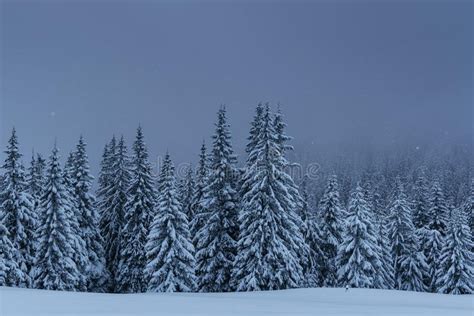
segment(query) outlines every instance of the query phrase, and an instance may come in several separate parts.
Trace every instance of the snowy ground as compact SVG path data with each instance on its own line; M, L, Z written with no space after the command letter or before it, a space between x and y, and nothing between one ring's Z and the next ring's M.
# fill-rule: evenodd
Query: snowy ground
M343 289L304 289L268 292L213 294L135 294L124 295L104 294L74 293L6 288L0 288L0 316L23 315L126 315L204 315L209 316L244 315L248 316L263 315L290 315L294 316L311 315L435 315L451 316L462 315L470 316L474 314L473 306L474 296L459 296L395 291L352 289L347 292Z

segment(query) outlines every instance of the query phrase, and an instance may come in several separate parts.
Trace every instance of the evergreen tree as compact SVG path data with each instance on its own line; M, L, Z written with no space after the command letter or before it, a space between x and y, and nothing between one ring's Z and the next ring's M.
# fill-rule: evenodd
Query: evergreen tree
M195 183L193 175L193 170L190 165L186 170L186 174L182 182L183 182L182 189L180 193L180 201L182 205L183 210L188 218L189 223L194 216L193 211L193 200L195 187Z
M41 201L41 219L38 233L39 243L35 260L35 287L43 289L56 290L74 290L79 272L73 260L74 246L74 238L71 228L70 221L71 217L67 214L70 207L62 176L59 162L58 149L54 146L50 159L44 191Z
M414 189L414 197L412 202L413 216L413 223L417 229L428 226L429 220L428 187L428 182L423 172L419 176L416 182Z
M32 197L34 202L34 210L37 211L38 209L39 199L41 198L43 185L44 181L44 176L43 167L37 163L37 158L33 153L30 165L28 169L28 176L27 181L28 191Z
M98 187L96 191L96 197L95 202L99 217L99 225L100 233L103 239L104 244L103 244L106 268L107 268L108 275L110 278L104 286L106 291L112 290L112 275L109 269L109 262L107 256L107 251L106 249L109 245L108 241L105 237L107 233L105 230L104 224L102 221L107 210L109 203L109 199L108 192L110 185L110 179L112 175L112 160L116 145L116 140L114 135L110 142L105 145L103 151L102 158L100 164L100 169L98 179Z
M319 286L323 283L322 268L324 255L321 249L322 242L321 239L321 233L319 229L314 211L310 210L308 202L309 198L308 189L308 177L306 174L303 178L300 189L303 200L303 207L301 211L302 224L301 229L305 242L309 248L309 263L304 270L304 286L311 287Z
M265 106L258 143L254 150L255 161L249 160L244 177L244 187L249 189L242 197L242 208L239 216L240 228L240 234L238 242L238 255L235 262L234 279L238 291L269 290L291 288L297 287L302 283L303 275L303 268L301 264L300 253L305 252L307 247L300 229L302 220L297 216L298 206L288 187L289 177L284 171L286 163L271 117L268 105Z
M437 230L443 237L446 235L448 214L448 210L444 196L444 194L438 181L434 181L431 191L430 198L429 221L428 228Z
M418 234L417 234L421 240L420 250L422 251L426 259L427 268L426 271L424 281L426 289L431 292L438 292L437 286L439 285L438 278L438 272L440 268L441 261L440 260L443 243L443 238L440 232L435 229L424 228L420 228Z
M395 284L397 289L402 289L402 283L405 281L402 277L404 267L402 264L403 262L407 263L414 258L411 252L416 250L415 229L413 225L411 212L400 178L396 178L396 184L395 191L393 195L393 200L390 206L388 219L389 231L389 238L391 242L391 247L394 264L394 272Z
M377 271L382 267L377 252L377 244L375 228L372 222L372 215L367 202L364 198L364 191L360 184L358 184L356 190L352 193L346 218L346 225L342 243L339 248L336 260L338 267L338 284L343 285L361 288L372 288L377 284L378 280Z
M192 240L195 247L196 247L198 241L196 238L197 233L204 225L207 220L207 214L203 206L204 196L204 190L207 184L209 171L208 162L208 156L207 156L205 143L203 142L200 150L199 161L198 166L196 172L196 181L194 193L191 208L193 216L189 219L190 221L190 231Z
M63 179L64 193L64 199L68 201L65 204L65 210L69 223L72 236L72 241L73 253L72 257L77 269L75 284L75 290L85 292L87 291L87 271L89 260L85 242L83 239L79 221L81 217L81 210L78 205L79 201L76 195L73 180L75 170L74 161L74 154L70 152L66 161L62 175Z
M336 174L329 177L325 191L319 205L319 225L321 232L321 249L323 253L321 269L321 273L324 277L322 285L325 286L337 286L337 269L335 260L337 256L338 248L342 241L342 236L341 236L343 225L342 220L344 213L339 198L338 184Z
M6 227L3 223L3 218L4 214L0 214L0 286L13 286L18 284L18 279L22 277L22 272L19 268L14 258L14 250L13 245L10 240L8 231Z
M34 238L37 221L37 217L34 208L34 198L29 194L24 169L20 161L21 155L18 149L18 142L15 129L13 129L11 136L8 141L7 150L5 151L6 157L5 161L2 167L4 172L0 195L0 207L4 214L4 224L10 234L10 240L13 245L13 257L19 268L20 273L15 286L24 287L29 287L33 284L29 274L34 260Z
M451 217L446 238L441 255L441 267L438 272L438 288L440 293L461 294L472 294L474 291L474 259L472 251L474 246L472 242L472 236L466 222L464 216L460 210L454 210Z
M417 291L419 292L426 291L426 289L423 278L424 276L424 271L426 271L428 267L426 266L425 259L423 252L417 251L417 240L415 235L412 236L413 241L410 241L404 255L400 259L400 270L397 276L398 278L398 288L402 290L413 291Z
M112 291L117 291L118 264L122 231L124 224L125 207L128 195L127 190L129 189L131 178L130 163L124 138L122 137L114 147L113 155L110 159L110 172L104 194L102 212L100 221L101 229L105 244L104 243L106 262L107 268L110 274L110 286Z
M45 161L38 153L36 157L33 153L30 165L28 169L27 185L28 191L32 198L33 204L33 209L37 220L35 226L33 230L35 235L36 234L39 217L39 208L40 200L42 195L44 182L44 177ZM33 251L32 252L32 260L35 256L35 251L37 247L37 237L32 242ZM30 276L33 280L34 276L32 274L34 269L31 266L30 271Z
M113 160L115 157L116 145L117 147L115 135L110 142L104 146L104 148L100 165L100 171L98 179L98 188L96 194L96 200L97 206L99 213L101 219L104 215L103 213L107 210L109 201L108 191L110 187L111 178L113 175L112 168ZM100 223L101 232L104 234L102 223Z
M295 167L299 168L299 165L295 163L291 163L287 160L285 154L289 151L291 151L295 148L287 143L292 140L292 137L288 136L285 131L287 125L286 124L283 119L283 115L279 105L277 111L273 117L273 125L276 135L276 143L281 154L281 161L284 171L281 178L291 199L292 210L290 213L293 221L297 227L301 228L303 225L301 214L304 202L301 195L298 187L291 177L286 173ZM311 263L309 259L310 255L310 250L308 245L304 241L299 244L300 250L298 253L300 262L304 271L310 270ZM266 108L269 107L267 103Z
M93 178L90 173L86 151L86 145L81 135L74 154L74 172L72 178L72 183L74 187L75 198L77 199L77 204L79 216L79 229L81 238L84 240L88 258L87 271L87 290L93 292L100 292L104 291L108 279L107 272L105 268L105 259L103 245L103 241L100 233L99 222L99 217L95 202L95 198L91 193L91 183Z
M151 166L148 160L148 155L142 130L140 126L137 131L136 139L133 145L133 155L131 163L131 180L130 187L127 193L128 199L125 205L124 221L120 239L119 260L117 280L117 291L122 292L145 292L147 287L147 281L143 274L146 264L145 244L146 244L150 220L154 214L156 199L156 191Z
M264 113L264 109L263 104L259 103L256 108L254 118L251 124L250 131L248 139L247 137L248 142L246 146L246 152L248 156L247 160L247 164L251 164L255 162L256 156L252 153L255 153L255 147L258 145L260 132L261 128L263 115Z
M150 228L147 242L145 247L147 259L147 264L145 270L145 274L149 278L148 287L148 291L155 292L184 292L191 291L195 288L194 259L194 248L191 242L187 217L178 198L175 183L174 167L170 159L169 154L166 154L160 174L160 185L159 190L160 194L157 203L157 210Z
M207 218L203 227L196 233L196 270L198 286L198 290L202 292L224 292L232 290L230 282L233 264L236 253L236 241L238 234L237 211L238 202L235 187L235 168L236 158L233 153L231 142L231 136L226 116L226 111L223 106L218 113L218 121L216 125L216 130L213 140L212 163L207 185L204 189L204 195L202 203L203 211Z
M378 252L381 263L381 268L379 272L380 279L379 282L378 287L384 289L393 289L395 285L394 264L393 258L391 250L391 244L389 239L389 235L386 220L383 218L378 218L376 223L378 230L377 240Z

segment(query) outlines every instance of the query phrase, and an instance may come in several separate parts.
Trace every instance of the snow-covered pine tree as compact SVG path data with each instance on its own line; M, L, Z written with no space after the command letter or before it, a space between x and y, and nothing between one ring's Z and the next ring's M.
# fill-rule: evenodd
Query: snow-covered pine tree
M250 125L250 130L249 135L247 138L248 142L245 149L247 155L246 162L246 166L250 166L254 164L257 158L256 155L257 154L256 147L258 145L260 133L262 127L262 123L264 112L264 107L262 103L258 103L255 110L255 114L253 119ZM246 172L245 167L237 169L239 182L238 182L236 188L240 197L241 197L252 188L246 187L247 184L244 178L245 172Z
M309 200L308 185L308 175L304 175L300 187L301 194L303 201L303 206L301 210L301 215L302 223L301 230L305 241L309 248L309 264L304 267L304 281L302 285L306 287L315 287L323 285L323 279L321 269L324 254L321 249L322 242L321 239L321 235L318 224L316 215L314 211L310 209L308 201Z
M472 236L466 222L464 215L459 209L454 209L451 215L451 219L448 226L448 229L441 255L441 267L438 272L438 288L440 293L461 294L472 294L474 291L474 257L472 251L473 247Z
M37 157L33 152L30 165L28 169L27 184L28 190L33 200L33 208L35 215L37 219L36 223L36 227L34 229L35 234L36 234L39 217L39 205L43 189L44 181L44 177L45 161L38 153ZM37 247L37 238L34 238L33 242L33 246L32 259L35 255L35 251ZM30 269L30 276L33 280L34 276L32 275L33 271L33 266Z
M368 170L364 170L361 177L361 184L364 190L364 197L367 202L371 208L374 212L375 214L375 211L373 207L374 197L374 190L372 180L373 175L371 170L370 169Z
M225 106L219 110L215 134L213 138L212 163L207 185L204 189L204 196L202 202L203 212L207 218L203 227L196 233L196 270L198 290L202 292L224 292L231 291L231 275L236 252L236 242L238 235L237 209L238 203L238 197L235 188L235 168L236 158L233 153L231 142L231 135L227 121Z
M37 214L39 201L42 194L42 191L44 179L44 172L43 168L38 162L37 158L33 153L29 168L28 169L28 173L27 182L28 190L34 201L34 209Z
M118 143L114 146L113 155L110 159L110 172L105 189L102 208L102 212L100 221L102 234L104 239L104 243L106 262L107 268L110 274L110 287L113 292L117 291L118 264L121 239L121 234L124 224L125 206L127 202L128 191L131 179L130 160L127 154L127 150L124 138L122 136Z
M379 272L380 279L378 283L378 287L384 289L393 289L395 285L394 274L394 264L389 237L388 229L385 217L384 218L377 217L375 225L378 230L377 238L378 252L381 263L381 268Z
M419 229L423 227L426 228L428 227L429 219L429 215L428 211L429 209L429 205L428 192L429 194L428 186L428 182L423 171L422 171L418 177L415 184L413 191L412 209L413 211L413 221L415 228Z
M195 247L197 246L197 241L196 237L197 233L204 225L207 220L207 214L203 206L204 190L207 184L209 171L208 162L208 155L207 155L205 143L203 142L200 150L199 161L196 172L196 180L194 193L191 206L193 217L189 219L190 223L190 230L191 238Z
M438 272L440 268L441 260L440 261L442 246L443 248L443 238L441 234L438 230L434 229L426 228L420 228L417 235L420 242L420 249L423 253L426 259L427 268L425 272L425 285L427 290L431 292L438 292L437 286L439 285L438 278Z
M88 258L88 262L86 270L87 284L88 291L95 292L104 292L108 277L105 265L105 257L102 238L100 233L99 222L99 216L95 202L95 198L90 191L93 178L90 173L87 154L86 153L86 145L82 136L81 136L74 152L74 163L73 174L71 178L77 203L79 218L79 229L81 236L85 243L86 251Z
M2 167L4 172L0 195L0 207L4 215L4 223L10 235L10 240L14 247L13 257L19 268L20 273L15 286L24 287L29 287L33 284L30 275L30 271L33 264L35 247L34 243L34 239L37 222L37 215L34 209L34 200L28 191L28 187L26 182L24 169L20 162L21 154L19 153L17 136L14 128L8 141L7 150L5 151L6 157Z
M179 201L175 182L174 167L171 161L169 154L167 153L164 159L160 174L160 184L155 216L150 227L150 230L145 248L147 259L147 264L144 272L148 279L148 292L184 292L193 291L196 287L194 267L195 263L194 256L194 248L191 242L187 217L181 203Z
M73 260L74 248L74 239L70 223L71 217L67 215L70 207L60 168L58 150L55 144L49 162L44 189L40 204L41 208L40 224L38 230L38 234L39 242L35 260L35 288L54 290L65 290L74 291L76 285L79 272Z
M98 187L96 191L96 197L95 202L99 217L99 227L101 235L103 239L104 245L103 243L106 266L110 277L105 286L107 292L111 290L112 284L111 276L111 272L108 268L109 264L106 254L106 247L109 246L105 237L106 233L103 226L102 219L106 210L108 206L109 200L107 192L109 188L110 182L111 172L111 168L113 152L115 149L116 143L115 134L109 143L104 146L102 157L100 164L100 169L97 184L98 182Z
M443 192L440 184L437 180L433 183L432 187L429 201L430 205L429 212L429 217L428 228L437 230L443 237L446 235L448 216L448 210Z
M102 158L100 165L100 171L98 179L99 188L107 188L107 186L110 182L111 176L113 174L112 167L117 148L118 144L117 139L114 134L109 142L110 143L105 144L103 151ZM98 191L97 197L100 195Z
M425 272L428 268L426 265L424 255L422 251L418 251L418 243L417 238L414 233L411 238L407 242L407 246L405 250L405 254L400 258L400 270L397 276L398 278L398 288L401 290L412 291L416 291L421 292L426 291L426 287L424 283L424 278Z
M347 213L345 229L343 235L343 240L338 250L338 255L336 259L338 267L338 284L342 286L346 286L362 288L372 288L377 284L379 276L377 272L381 267L381 263L377 251L377 244L375 228L372 222L373 214L370 213L369 205L364 197L364 190L359 183L351 196Z
M21 277L23 272L20 270L13 256L15 250L9 238L9 233L6 227L3 222L4 215L0 208L0 286L13 286L18 284L18 279Z
M291 204L292 208L289 210L288 215L297 227L303 227L301 212L304 202L302 198L298 187L291 176L286 172L290 172L292 168L299 167L298 163L290 163L285 156L286 152L291 151L295 148L287 143L292 140L292 137L288 136L285 131L287 125L284 121L282 112L279 104L277 111L274 115L272 123L276 134L276 143L281 154L281 162L283 166L283 171L281 179L283 182L292 200ZM297 243L299 259L304 271L309 271L311 264L309 260L310 254L310 250L303 238L303 242L299 243L301 240L295 239L296 244Z
M296 213L299 209L288 187L288 176L284 170L286 164L278 138L278 134L275 130L268 105L266 105L263 115L258 144L254 148L255 161L249 160L244 177L244 187L250 189L243 194L241 205L242 208L239 215L240 231L238 243L238 252L233 273L233 277L237 291L273 290L297 287L302 284L303 272L300 255L307 247L300 229L301 220Z
M398 289L402 289L403 285L408 281L403 278L406 274L404 269L408 267L407 264L413 265L412 259L413 260L417 258L414 253L417 251L417 242L415 234L415 229L412 220L412 215L403 186L399 177L397 177L395 184L395 189L392 202L389 209L389 215L387 219L389 239L391 243L391 247L394 264L394 271L395 287ZM417 266L423 267L423 263L421 263Z
M117 144L115 136L113 136L110 142L105 145L103 150L102 159L100 163L100 170L98 178L98 188L96 192L96 203L100 218L101 218L105 215L103 213L107 210L109 201L109 197L108 192L110 185L110 179L113 175L112 170L113 159L115 155L115 152ZM100 229L102 234L105 235L101 220L100 223Z
M246 146L247 160L247 164L252 164L256 158L254 154L254 150L257 145L259 141L259 138L264 110L264 106L260 103L256 107L255 114L253 120L251 124L250 131L248 138L247 137L248 142Z
M337 269L335 260L338 252L338 247L342 241L343 219L345 214L340 202L337 179L336 174L329 177L324 194L319 203L319 225L321 233L321 249L323 253L321 265L321 274L323 277L323 281L322 285L327 287L329 286L337 286Z
M180 202L181 202L183 210L188 218L188 222L191 222L191 220L194 216L192 207L195 187L195 183L193 175L193 170L191 166L187 166L185 177L182 180L183 184L181 190L179 193Z
M125 205L124 221L120 241L118 272L116 283L117 291L130 293L137 292L145 292L147 287L147 280L144 276L143 272L146 265L146 259L145 246L149 229L150 219L154 216L156 199L157 194L151 166L148 160L148 154L143 134L142 128L138 127L135 141L133 145L133 154L131 162L131 180L130 187L127 193L128 199Z
M64 193L64 198L68 200L65 204L65 211L68 218L73 240L72 239L73 254L72 258L77 268L77 273L75 286L75 290L83 292L87 292L87 269L89 262L88 254L87 254L85 241L83 240L81 231L79 225L79 220L81 217L80 209L78 206L78 202L79 202L75 193L75 189L72 178L73 178L75 169L74 162L74 154L70 152L66 161L62 175L63 179Z
M377 278L374 284L375 288L393 288L393 267L387 266L394 261L384 257L387 251L383 252L382 247L389 245L388 243L384 244L384 241L387 241L387 237L384 238L383 234L388 232L387 231L383 224L387 216L387 212L381 210L375 207L380 207L379 202L376 198L376 194L373 185L373 181L374 173L369 166L362 174L361 179L361 184L364 194L364 198L369 208L369 212L373 215L373 222L375 229L377 242L376 247L376 253L381 263L381 268L377 271L378 273ZM391 258L391 251L389 255Z

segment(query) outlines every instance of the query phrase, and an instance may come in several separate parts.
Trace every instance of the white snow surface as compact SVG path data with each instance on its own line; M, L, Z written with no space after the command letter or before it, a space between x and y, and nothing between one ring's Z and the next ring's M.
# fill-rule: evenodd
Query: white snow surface
M318 315L409 315L452 316L463 315L470 316L474 315L473 303L474 295L463 295L459 296L438 294L384 290L358 289L322 288L261 292L229 293L161 293L129 294L105 294L61 292L0 287L0 316L27 315L116 315L120 316L129 315L202 315L211 316L244 315L248 316L265 315L290 315L295 316Z

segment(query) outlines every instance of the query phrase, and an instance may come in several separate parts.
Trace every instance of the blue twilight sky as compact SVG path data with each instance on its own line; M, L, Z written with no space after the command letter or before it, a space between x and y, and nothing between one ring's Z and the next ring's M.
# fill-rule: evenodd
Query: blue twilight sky
M1 0L1 60L0 137L3 150L12 126L16 126L25 160L29 161L32 148L48 155L56 136L64 157L82 133L87 140L94 172L104 144L113 134L123 134L131 142L137 125L141 122L152 156L162 154L168 149L177 162L196 159L201 140L211 135L216 111L221 103L227 105L237 153L243 148L254 106L259 101L280 102L289 126L288 131L300 144L362 142L389 143L403 138L436 140L443 138L471 137L473 114L473 1L209 1L15 1Z

